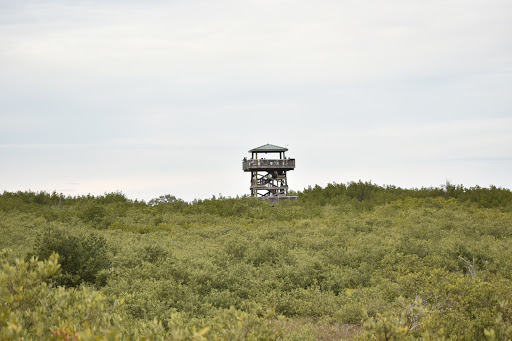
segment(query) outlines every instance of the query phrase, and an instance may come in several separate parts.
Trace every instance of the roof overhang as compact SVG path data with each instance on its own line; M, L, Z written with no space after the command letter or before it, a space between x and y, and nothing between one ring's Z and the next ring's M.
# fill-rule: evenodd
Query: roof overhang
M281 152L288 151L288 149L283 147L273 145L269 144L266 144L259 147L249 150L250 153L261 152L267 153L268 152Z

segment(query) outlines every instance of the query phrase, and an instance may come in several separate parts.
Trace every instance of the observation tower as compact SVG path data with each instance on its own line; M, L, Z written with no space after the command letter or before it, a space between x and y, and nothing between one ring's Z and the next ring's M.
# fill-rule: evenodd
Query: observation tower
M275 202L277 202L282 199L296 199L298 196L288 196L288 191L287 172L295 169L295 159L286 158L285 152L289 149L269 144L264 145L250 150L251 159L243 158L243 171L251 173L251 187L250 185L251 196ZM271 158L267 159L266 156L270 153ZM263 154L265 154L265 158L262 158Z

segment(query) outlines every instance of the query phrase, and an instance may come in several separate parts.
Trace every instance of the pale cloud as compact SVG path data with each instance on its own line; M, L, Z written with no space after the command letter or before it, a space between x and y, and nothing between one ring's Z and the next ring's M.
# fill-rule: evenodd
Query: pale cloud
M70 5L66 2L27 5L22 13L14 12L22 23L12 22L4 25L3 47L4 55L34 67L30 72L41 72L41 67L68 70L81 77L116 77L127 78L158 72L164 77L173 76L172 82L189 84L200 82L220 84L249 81L265 83L270 79L284 83L307 81L390 79L451 74L488 71L496 68L501 61L510 62L511 45L505 37L511 27L508 19L511 8L506 1L482 2L455 1L426 4L416 1L395 1L383 3L364 1L280 2L220 1L214 2L192 2L150 3L144 6L101 3Z
M296 189L317 183L363 179L409 186L440 185L446 178L468 184L512 186L508 172L511 157L512 77L511 2L503 0L426 2L422 1L196 1L84 1L0 1L0 156L3 161L0 189L60 189L73 193L100 193L116 189L147 199L167 192L189 200L220 193L231 195L247 193L247 180L238 164L248 149L266 143L290 146L291 155L297 157L298 169L290 174L290 184ZM331 159L327 165L317 160Z

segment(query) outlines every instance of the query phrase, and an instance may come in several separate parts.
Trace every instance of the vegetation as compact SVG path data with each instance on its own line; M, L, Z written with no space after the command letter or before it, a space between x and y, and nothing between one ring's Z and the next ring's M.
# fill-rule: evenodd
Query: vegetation
M0 270L0 339L125 340L271 340L357 339L362 340L512 340L512 192L502 188L466 188L449 184L439 188L405 189L362 182L330 184L324 188L316 186L297 193L299 200L272 205L252 198L215 198L188 203L169 195L146 202L129 200L122 193L69 197L53 192L4 192L0 197Z

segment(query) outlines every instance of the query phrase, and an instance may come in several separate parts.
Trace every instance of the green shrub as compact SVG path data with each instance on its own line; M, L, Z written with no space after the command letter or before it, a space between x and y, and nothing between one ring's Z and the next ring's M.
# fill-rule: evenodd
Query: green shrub
M46 259L54 252L59 253L62 275L56 279L58 284L68 286L77 286L83 283L88 283L100 285L104 285L106 279L101 274L102 270L108 269L110 265L110 257L105 238L94 233L88 234L73 234L62 229L47 227L36 239L34 250L28 257L35 256L41 259Z
M6 259L6 252L2 251L0 259L0 340L118 340L124 339L129 340L207 340L203 337L208 331L207 327L198 332L191 330L176 322L179 318L174 316L166 330L159 321L137 322L127 320L117 313L124 302L116 300L108 309L105 297L100 293L87 287L66 289L62 287L56 288L51 285L51 279L59 274L58 254L53 253L46 261L37 261L34 257L27 261L17 259L12 265Z
M440 188L405 189L359 182L347 184L330 184L324 188L317 186L304 190L296 201L287 201L274 206L257 199L215 198L188 203L177 201L152 205L126 199L122 194L74 197L21 192L0 194L0 246L17 248L11 259L25 255L35 242L33 253L43 259L51 256L53 250L61 252L62 275L45 279L46 283L66 284L61 290L74 299L66 304L81 304L77 286L90 287L92 283L101 285L95 303L104 305L105 316L111 316L112 309L127 322L104 330L122 331L123 335L149 335L171 338L170 330L177 333L174 339L185 339L204 326L211 327L203 336L208 339L235 339L245 335L263 335L274 317L252 312L249 303L253 302L297 321L309 321L316 334L318 321L329 320L331 324L356 324L360 332L361 321L370 318L366 338L375 340L381 331L386 330L401 338L472 340L507 340L512 330L510 303L512 292L512 196L509 190L494 188L485 189L446 185ZM428 311L415 329L407 321L408 305L413 305L417 297ZM83 324L73 322L55 330L64 339L84 330ZM310 338L312 334L299 328L292 338ZM68 310L61 310L60 319L67 319ZM15 306L15 310L25 311L23 306Z

